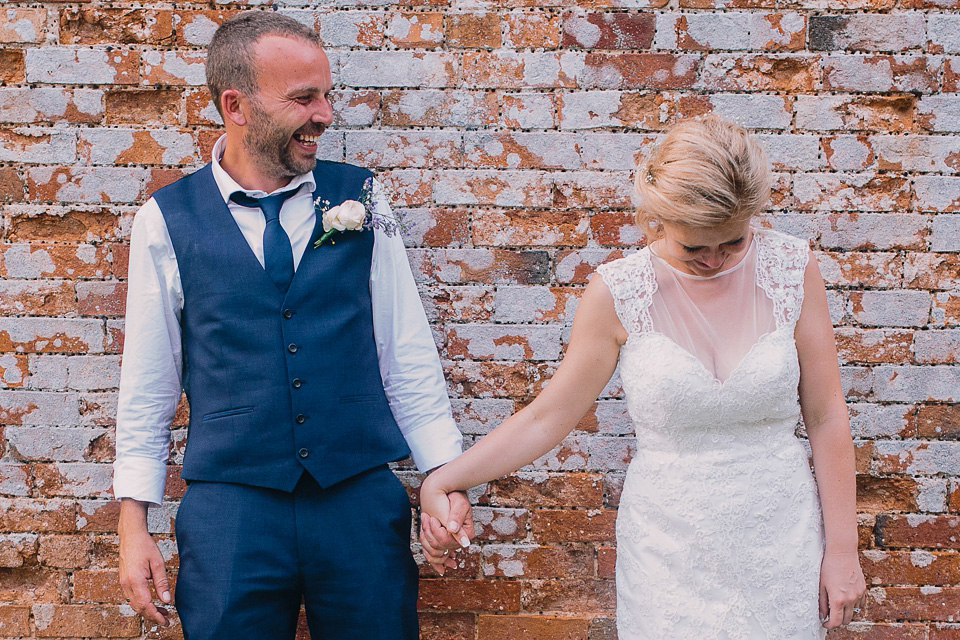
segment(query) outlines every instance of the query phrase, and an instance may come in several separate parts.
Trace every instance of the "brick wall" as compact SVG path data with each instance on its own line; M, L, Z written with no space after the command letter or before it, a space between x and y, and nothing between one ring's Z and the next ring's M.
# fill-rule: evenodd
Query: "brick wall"
M456 413L467 440L474 440L531 398L556 369L581 289L595 266L634 248L640 237L630 221L630 176L636 159L676 119L714 111L756 131L769 151L779 175L771 210L762 223L812 240L828 284L857 448L862 558L871 592L863 621L831 638L945 640L960 638L960 206L960 3L956 0L464 0L286 1L275 8L318 28L327 44L337 86L335 127L325 135L322 156L374 167L413 220L409 251L442 356ZM151 632L132 615L117 586L116 504L109 500L129 229L134 212L152 191L202 164L218 134L216 116L203 85L203 47L217 24L244 4L88 2L63 3L5 1L0 12L0 209L3 218L0 354L0 637L177 638L180 631ZM431 640L614 639L614 521L623 474L634 445L620 389L615 380L582 424L558 449L516 475L475 492L478 542L448 577L422 581L424 637ZM150 517L172 569L178 563L170 527L183 487L178 474L184 439L182 411L172 450L167 503ZM414 493L419 478L409 467L399 472Z

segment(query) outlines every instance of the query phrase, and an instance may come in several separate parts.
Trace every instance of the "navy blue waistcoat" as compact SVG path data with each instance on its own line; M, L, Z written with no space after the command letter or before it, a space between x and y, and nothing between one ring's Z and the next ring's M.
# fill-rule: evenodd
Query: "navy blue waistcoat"
M286 295L281 294L248 245L223 200L209 165L155 193L176 253L184 297L181 325L185 372L184 385L190 404L189 433L182 474L184 479L244 484L292 491L305 469L324 487L366 470L406 456L409 451L387 404L379 369L373 329L369 279L374 239L372 230L342 232L316 249L309 243ZM334 204L360 197L362 185L371 174L367 170L340 163L320 162L314 172L317 187L314 194ZM322 232L321 215L317 216L314 239Z

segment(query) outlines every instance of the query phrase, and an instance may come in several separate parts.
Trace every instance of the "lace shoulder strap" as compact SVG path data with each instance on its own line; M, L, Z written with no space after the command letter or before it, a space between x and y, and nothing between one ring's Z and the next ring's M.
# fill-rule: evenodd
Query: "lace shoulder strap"
M624 258L600 265L597 270L612 293L618 317L629 334L638 333L652 330L652 321L649 311L649 307L653 294L657 288L654 270L650 258L649 249L645 249Z
M809 246L805 241L782 233L770 230L756 230L757 238L757 282L773 303L775 319L778 327L795 324L798 320L803 300L804 273L809 259Z

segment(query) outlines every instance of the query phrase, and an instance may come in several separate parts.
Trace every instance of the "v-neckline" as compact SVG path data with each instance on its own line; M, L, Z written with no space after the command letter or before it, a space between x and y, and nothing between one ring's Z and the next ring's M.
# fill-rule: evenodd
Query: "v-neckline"
M699 358L664 333L656 330L645 331L639 334L630 335L624 346L631 343L631 340L637 340L646 336L650 336L659 338L671 345L685 357L694 362L699 373L710 382L713 386L721 391L733 380L738 376L744 368L744 364L762 344L771 340L773 336L781 331L784 327L778 327L761 335L751 346L725 379L721 380L714 375Z

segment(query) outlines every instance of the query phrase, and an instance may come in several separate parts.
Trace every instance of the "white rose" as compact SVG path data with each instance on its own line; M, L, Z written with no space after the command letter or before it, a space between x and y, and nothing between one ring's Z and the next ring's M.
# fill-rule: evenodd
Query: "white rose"
M354 200L346 200L341 204L331 208L324 213L322 219L324 231L327 232L333 229L338 231L351 230L357 230L361 228L366 216L366 210L362 203Z

